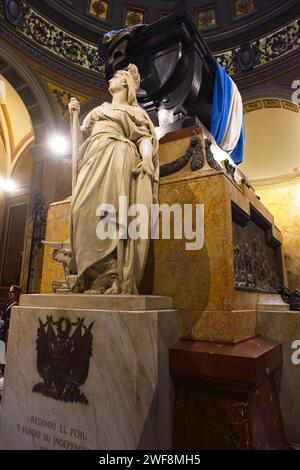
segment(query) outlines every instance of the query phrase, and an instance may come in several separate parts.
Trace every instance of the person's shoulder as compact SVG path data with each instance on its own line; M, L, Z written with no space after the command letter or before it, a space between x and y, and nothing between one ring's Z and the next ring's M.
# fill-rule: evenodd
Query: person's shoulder
M6 302L0 305L0 310L4 311L11 303L12 302Z
M0 316L5 316L7 312L10 308L12 304L10 303L12 302L7 302L3 304L0 307Z

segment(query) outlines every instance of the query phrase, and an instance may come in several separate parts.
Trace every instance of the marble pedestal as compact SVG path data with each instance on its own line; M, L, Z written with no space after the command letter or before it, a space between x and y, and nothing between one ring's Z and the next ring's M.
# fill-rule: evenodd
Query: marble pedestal
M281 305L275 302L266 309L264 305L260 305L257 312L257 333L267 337L282 344L283 360L283 366L277 381L281 409L286 435L290 443L297 448L300 449L300 351L300 312L288 310L288 305Z
M186 240L174 238L171 228L171 238L152 240L145 272L139 291L145 295L153 294L172 298L176 309L180 310L180 336L184 342L201 347L206 342L211 343L211 352L214 348L239 347L256 336L256 325L257 309L264 305L267 311L273 301L273 294L262 294L261 287L254 291L236 289L239 283L236 253L237 233L244 239L252 241L258 230L264 231L263 246L276 256L276 269L282 274L281 234L275 225L273 216L263 205L251 187L243 180L234 179L228 170L207 161L201 169L193 172L189 161L183 158L189 148L191 137L197 135L202 146L202 153L208 157L201 128L194 126L166 135L160 142L159 154L160 165L168 168L168 172L160 178L159 203L171 206L178 204L183 208L188 204L204 206L204 246L198 250L186 251ZM69 239L70 199L49 206L46 240L51 241L63 241ZM184 430L189 423L193 423L198 432L206 433L210 421L197 414L197 410L205 410L208 403L206 394L198 394L191 388L175 412L177 419L183 409L193 402L178 429ZM274 393L273 380L266 371L265 383L248 382L242 384L237 401L231 401L232 409L243 409L243 404L253 410L257 387L263 387L262 395L268 388ZM42 292L50 292L63 278L62 266L52 260L52 250L46 246L43 267ZM238 441L237 447L248 448L259 448L258 442L268 445L268 434L257 436L254 431L250 445L245 436ZM227 409L227 399L212 392L209 401L209 409L222 410L223 416ZM191 448L197 435L191 426L184 442L185 448ZM270 406L264 415L266 432L274 417L274 410ZM227 390L238 381L238 372L233 367L231 379L225 383ZM207 374L209 378L211 354L196 357L207 364ZM224 374L231 365L230 356L220 362L219 367L224 366ZM252 225L254 231L251 237L242 230ZM252 413L247 422L254 424L258 416ZM191 367L195 360L194 356L186 354L186 362L191 361ZM240 362L244 368L247 361L242 358ZM276 413L279 421L280 415L279 408ZM253 397L247 401L248 393ZM220 443L215 441L216 449ZM231 418L234 424L234 413Z
M171 298L151 296L107 296L59 295L44 295L22 296L20 307L13 307L8 347L7 362L0 418L0 449L96 449L100 450L165 449L171 449L172 391L169 376L169 347L179 339L179 326L177 313L172 309ZM48 315L56 322L62 317L76 323L78 318L82 318L86 327L92 324L92 352L86 381L78 387L86 398L89 404L59 400L33 391L34 386L44 381L38 372L36 343L40 321L45 324ZM64 356L66 348L62 347L58 352ZM84 352L79 357L78 362L83 361Z
M285 437L275 385L274 375L282 363L281 346L277 343L260 337L256 337L235 345L197 341L181 340L170 349L170 367L175 383L175 416L173 442L173 449L231 450L236 449L277 450L288 449L288 445Z

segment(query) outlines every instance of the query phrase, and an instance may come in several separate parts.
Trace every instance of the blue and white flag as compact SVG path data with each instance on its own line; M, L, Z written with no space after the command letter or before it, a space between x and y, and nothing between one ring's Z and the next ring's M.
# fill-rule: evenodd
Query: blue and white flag
M225 152L229 154L234 163L238 164L243 161L244 145L244 133L243 110L243 105L241 96L236 85L221 66L216 61L216 72L213 99L211 125L210 133L214 138L216 142Z

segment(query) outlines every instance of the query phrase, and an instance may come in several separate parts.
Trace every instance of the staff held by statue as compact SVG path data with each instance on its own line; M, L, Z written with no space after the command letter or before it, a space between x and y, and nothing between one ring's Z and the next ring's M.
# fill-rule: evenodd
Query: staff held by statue
M72 194L73 194L77 179L78 169L78 153L80 130L78 117L80 112L80 104L77 98L72 97L69 104L70 119L70 123L72 139Z

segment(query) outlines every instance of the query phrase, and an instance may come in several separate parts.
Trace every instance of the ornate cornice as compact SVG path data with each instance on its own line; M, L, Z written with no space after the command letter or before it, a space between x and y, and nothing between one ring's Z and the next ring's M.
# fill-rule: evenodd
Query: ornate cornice
M295 171L295 172L274 177L257 179L251 179L251 184L256 188L254 189L261 188L266 188L275 184L291 183L298 182L300 181L300 171Z
M252 70L251 73L242 75L242 73L238 74L233 77L236 83L240 89L244 89L251 86L256 86L265 82L273 79L284 74L287 74L289 71L296 70L293 80L294 79L298 78L299 74L300 62L300 55L298 51L295 51L288 54L281 59L275 60L270 63Z
M89 44L64 31L54 24L45 19L39 14L32 9L28 8L25 14L23 23L19 30L26 37L48 51L58 57L71 62L76 65L93 72L104 74L104 68L100 60L98 46L93 44Z
M259 99L246 102L244 105L244 114L264 109L283 109L297 113L300 113L300 106L290 101L276 98L262 98L264 99Z
M265 36L252 41L242 46L215 54L216 58L229 74L233 76L242 72L247 72L283 58L287 55L300 49L300 17L287 25Z
M24 7L24 18L22 24L16 27L11 26L4 16L3 1L0 0L0 36L2 36L19 49L45 65L68 77L82 81L89 85L99 87L99 81L104 81L104 68L101 62L97 45L85 42L45 19L30 7Z

